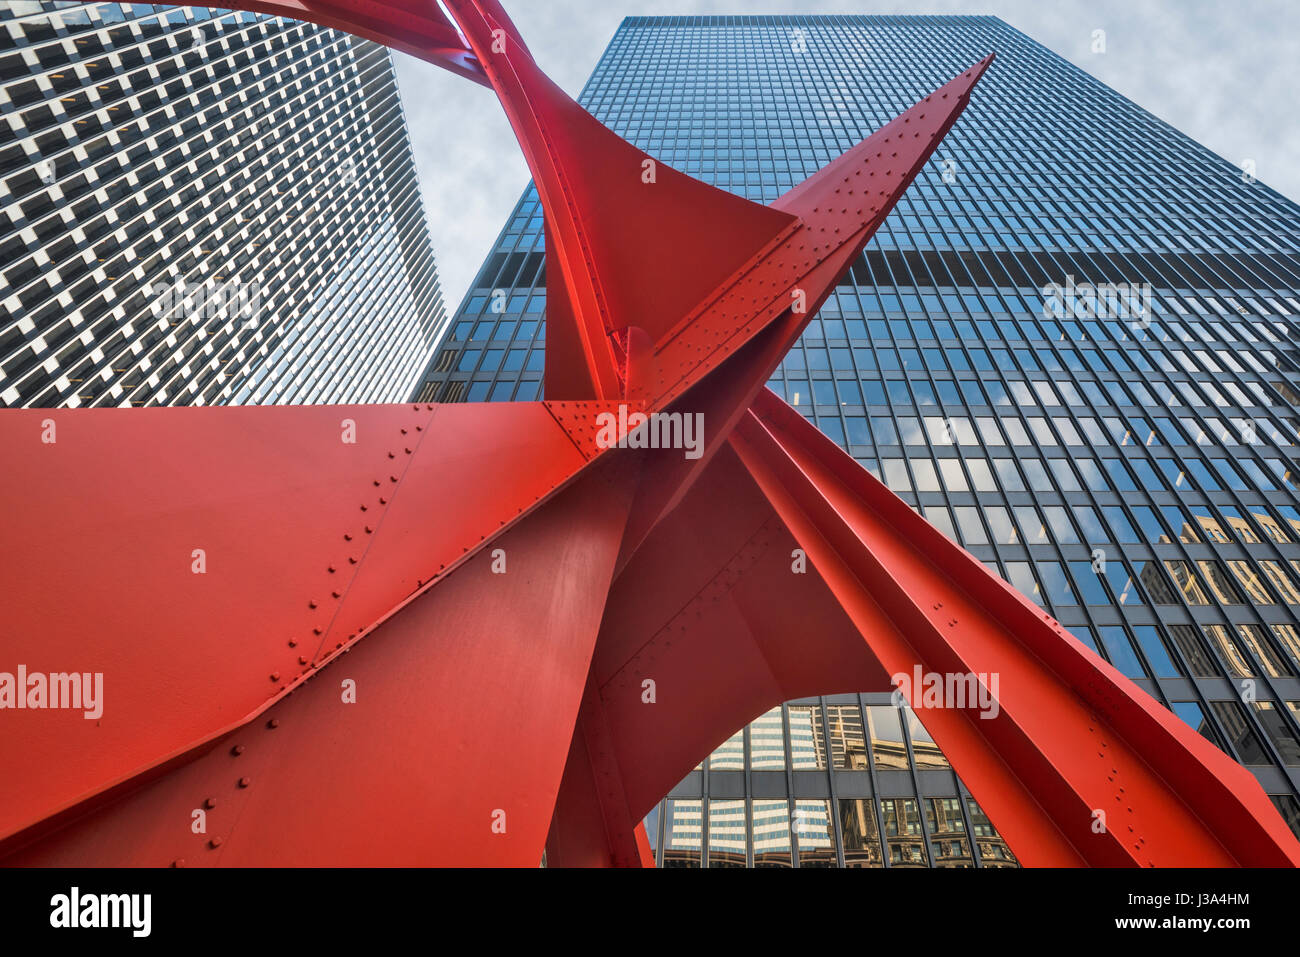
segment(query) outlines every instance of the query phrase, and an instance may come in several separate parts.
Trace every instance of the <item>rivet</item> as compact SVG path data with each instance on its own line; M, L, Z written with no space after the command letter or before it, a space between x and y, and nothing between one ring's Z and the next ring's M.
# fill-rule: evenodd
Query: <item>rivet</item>
M204 802L204 807L208 809L213 809L216 805L216 800L211 797L207 797Z
M215 836L210 839L208 843L209 847L214 849L218 847L222 844L222 838L218 836Z
M234 745L231 750L233 755L237 756L243 753L244 749L244 745Z
M238 782L238 786L241 788L247 788L251 783L251 779L248 777L241 777Z
M267 727L271 729L276 729L279 725L279 721L275 718L271 718L267 723Z
M270 673L270 680L274 681L278 681L280 677L280 673L278 671Z

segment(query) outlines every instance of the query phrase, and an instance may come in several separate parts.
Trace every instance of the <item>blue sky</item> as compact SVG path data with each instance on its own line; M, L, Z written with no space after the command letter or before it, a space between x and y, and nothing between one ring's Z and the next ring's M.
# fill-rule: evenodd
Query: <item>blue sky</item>
M945 13L997 15L1232 162L1254 159L1257 178L1292 199L1300 199L1300 7L1298 0L946 0L831 0L502 0L535 56L552 78L575 96L624 16L714 13ZM432 239L449 312L457 306L528 179L526 166L495 96L487 89L405 55L395 54L402 100L411 132ZM1096 28L1106 30L1106 53L1091 53L1091 35Z

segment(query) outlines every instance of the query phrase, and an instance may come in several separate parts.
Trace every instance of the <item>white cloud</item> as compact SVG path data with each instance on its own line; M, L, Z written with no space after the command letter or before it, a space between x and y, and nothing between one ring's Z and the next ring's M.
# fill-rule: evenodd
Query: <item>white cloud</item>
M1300 5L1288 0L1242 0L1230 5L1204 0L1057 0L1048 4L1038 0L873 0L869 8L851 12L842 0L694 0L618 2L607 0L552 0L528 3L507 1L505 5L539 63L566 91L576 96L624 16L677 14L886 13L951 13L992 14L1085 69L1133 101L1233 163L1254 159L1259 179L1290 198L1300 197L1300 110L1296 93L1300 62ZM489 90L410 57L397 54L398 74L448 309L455 309L528 180L528 171L500 107ZM1092 31L1105 29L1108 51L1100 56L1090 52Z

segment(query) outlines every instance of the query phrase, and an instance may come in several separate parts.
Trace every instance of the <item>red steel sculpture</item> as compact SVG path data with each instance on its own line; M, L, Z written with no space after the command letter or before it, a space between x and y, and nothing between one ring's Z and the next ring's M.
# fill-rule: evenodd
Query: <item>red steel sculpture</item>
M659 163L603 126L548 80L495 0L250 0L223 6L300 18L365 36L465 75L497 92L525 154L545 212L548 282L545 402L272 407L15 410L1 412L0 672L25 671L0 692L0 861L10 865L538 865L650 864L641 818L720 741L765 710L796 696L888 690L897 674L998 675L997 708L928 708L908 689L929 733L1025 865L1297 865L1300 847L1253 777L913 511L763 384L960 114L990 55L767 207L711 187ZM101 713L44 707L73 688L45 675L103 674ZM700 415L704 428L697 454L645 446Z

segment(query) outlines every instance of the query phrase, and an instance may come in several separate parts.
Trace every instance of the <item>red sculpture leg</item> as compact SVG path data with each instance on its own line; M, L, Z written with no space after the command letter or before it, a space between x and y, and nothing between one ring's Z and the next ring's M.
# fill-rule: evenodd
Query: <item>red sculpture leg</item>
M540 862L628 504L632 484L602 463L492 542L494 551L480 550L433 589L423 592L313 678L187 764L6 857L3 863L20 865L165 866L178 860L189 866L536 865ZM190 820L197 809L206 816L206 833L193 833Z
M978 676L985 686L997 676L996 708L964 707L923 708L920 688L909 687L908 696L934 738L1019 857L1026 863L1164 866L1213 865L1277 866L1300 864L1300 848L1249 773L1066 632L1061 626L930 525L794 411L768 392L732 439L738 453L861 629L865 641L890 674L934 673ZM882 611L896 627L884 630L870 625Z
M103 675L99 709L6 708L0 750L0 778L25 782L0 801L0 839L59 820L57 815L108 794L237 728L298 687L424 587L429 587L573 478L597 452L590 432L595 409L551 403L514 404L7 411L0 416L0 440L11 458L0 478L0 532L9 546L0 553L0 579L6 582L4 658L10 672Z

